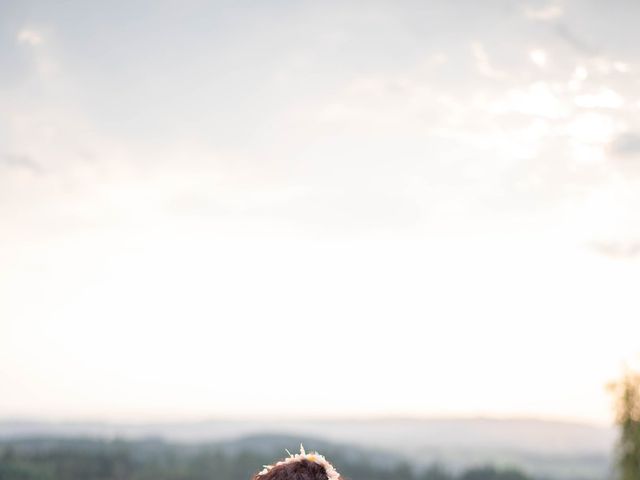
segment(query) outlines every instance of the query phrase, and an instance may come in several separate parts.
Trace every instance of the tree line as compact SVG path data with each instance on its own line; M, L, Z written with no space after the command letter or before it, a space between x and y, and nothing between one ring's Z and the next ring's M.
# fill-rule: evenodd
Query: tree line
M41 439L35 438L0 442L0 480L249 480L264 464L282 456L282 452L260 453L250 451L228 452L216 445L187 445L166 443L158 440L137 441L82 439ZM347 480L463 480L532 480L523 473L513 469L502 469L490 466L474 468L455 474L435 465L428 469L416 470L410 463L400 462L384 467L361 459L347 458L337 450L326 455Z

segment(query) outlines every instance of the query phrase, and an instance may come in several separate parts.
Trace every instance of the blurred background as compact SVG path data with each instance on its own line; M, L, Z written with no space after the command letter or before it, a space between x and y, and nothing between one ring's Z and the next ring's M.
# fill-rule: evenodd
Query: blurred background
M600 480L618 477L615 422L638 429L640 406L625 418L620 391L606 386L637 368L640 350L640 30L640 3L632 0L402 0L396 1L0 0L0 480L185 479L242 480L300 445L323 452L349 480Z

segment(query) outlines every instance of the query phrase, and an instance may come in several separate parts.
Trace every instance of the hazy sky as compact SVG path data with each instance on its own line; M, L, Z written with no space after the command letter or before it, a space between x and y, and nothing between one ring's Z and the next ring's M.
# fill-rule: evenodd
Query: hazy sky
M640 3L630 0L533 2L487 0L395 1L0 1L0 417L169 419L237 415L524 415L606 422L612 418L605 385L640 354L640 173Z

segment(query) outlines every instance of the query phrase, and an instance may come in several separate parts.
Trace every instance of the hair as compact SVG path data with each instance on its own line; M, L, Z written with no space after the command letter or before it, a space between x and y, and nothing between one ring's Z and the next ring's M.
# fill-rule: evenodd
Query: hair
M327 480L327 472L324 466L308 460L304 459L299 461L278 465L274 467L267 472L261 475L257 473L252 477L252 480Z

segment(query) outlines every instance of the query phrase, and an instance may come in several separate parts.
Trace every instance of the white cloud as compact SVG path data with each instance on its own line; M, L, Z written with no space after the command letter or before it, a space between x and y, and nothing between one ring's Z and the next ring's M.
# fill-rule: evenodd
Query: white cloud
M536 49L529 52L529 56L532 62L539 67L543 67L546 65L547 61L547 54L544 50L540 49Z
M518 87L510 89L505 96L494 103L492 109L493 113L508 113L512 112L547 118L558 118L565 117L570 114L567 104L561 96L556 93L548 83L544 82L537 82L524 87Z
M588 70L584 66L580 65L575 68L570 80L567 83L568 88L574 91L579 90L582 86L585 80L588 78L589 74Z
M623 98L615 91L609 88L604 87L595 93L576 96L574 101L577 106L584 108L602 108L617 109L622 107L625 103Z
M576 116L568 125L567 131L571 138L586 143L598 143L602 144L610 142L615 132L615 121L609 116L593 112L590 112Z
M629 64L624 62L618 61L617 61L613 63L613 66L615 70L621 73L627 73L631 70Z
M526 17L533 20L544 21L552 21L557 19L563 16L564 12L563 8L559 5L552 4L539 8L526 7L524 12Z
M616 122L609 116L593 112L588 112L577 116L567 124L565 130L569 138L569 146L575 161L580 162L587 162L591 163L604 161L606 157L605 154L606 146L611 142L617 131Z
M475 62L476 67L481 74L490 78L500 79L506 77L505 73L493 67L490 61L488 53L482 44L478 42L473 42L471 45L472 52Z
M20 30L16 36L17 41L21 44L25 44L35 46L39 45L43 43L43 39L42 35L38 32L32 29L25 28L25 29Z

